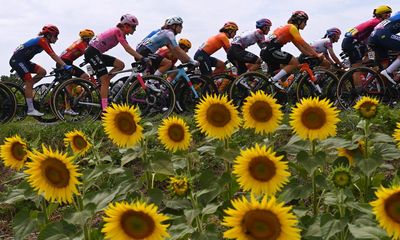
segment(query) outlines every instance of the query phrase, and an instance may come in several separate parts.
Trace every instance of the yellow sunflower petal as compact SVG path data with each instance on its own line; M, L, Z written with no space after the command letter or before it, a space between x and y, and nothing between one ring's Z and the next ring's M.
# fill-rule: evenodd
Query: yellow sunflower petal
M87 152L92 146L92 145L87 139L87 138L84 133L78 130L74 130L69 132L65 134L64 142L66 146L70 146L73 152L78 155L81 156L85 155Z
M256 93L252 93L251 96L247 97L244 104L242 109L244 122L243 128L254 128L257 133L269 133L273 132L278 128L283 116L282 112L280 111L281 105L277 104L276 100L272 96L268 95L261 91L257 91Z
M196 123L200 130L208 136L219 139L224 139L229 138L240 125L240 120L237 109L234 106L231 101L228 101L226 96L217 96L215 95L211 96L207 95L196 107L195 116Z
M335 136L337 127L336 124L340 121L338 117L338 111L327 99L320 100L317 98L307 98L300 101L292 111L290 118L290 124L292 127L294 132L299 135L303 139L307 139L311 140L318 139L323 140L330 136Z
M400 148L400 122L398 122L396 126L396 128L393 134L393 137L394 139L397 143L398 148Z
M143 127L139 123L141 119L138 112L137 108L133 106L121 105L113 104L112 107L108 107L104 116L102 120L103 122L102 124L104 128L105 132L112 141L116 144L121 147L127 147L132 146L138 142L143 136Z
M5 143L4 144L0 146L0 158L3 159L5 167L6 166L12 168L18 171L19 170L23 167L28 157L28 154L27 145L23 139L18 135L14 135L16 136L10 137L5 139Z
M366 119L370 119L376 116L379 103L379 100L372 98L368 96L364 96L359 100L358 100L354 107L357 110L361 117L362 117Z
M369 204L373 207L373 211L381 227L386 230L389 236L396 240L400 240L400 186L395 186L391 188L386 188L382 187L375 193L378 199Z
M163 120L158 130L158 137L162 144L170 151L175 152L178 150L187 150L189 147L191 139L191 135L189 131L189 128L183 119L174 116Z
M161 223L169 219L165 215L157 213L157 207L152 204L148 204L140 202L130 203L122 202L120 203L110 204L105 211L105 215L103 219L105 222L103 229L101 230L105 235L106 239L118 240L137 239L160 240L170 236L167 231L168 225Z
M81 175L78 171L78 167L72 163L72 157L67 157L67 155L43 146L43 153L36 150L32 153L30 153L31 162L27 163L28 169L24 171L28 176L27 180L30 184L32 188L40 194L43 193L46 200L53 202L56 201L60 203L72 203L73 199L73 194L79 194L77 187L77 185L81 184L77 178Z
M270 149L267 150L265 145L260 147L257 143L254 148L242 150L240 154L235 160L233 167L233 173L237 176L239 184L245 191L250 191L255 194L260 195L262 194L273 195L283 187L289 180L290 173L288 170L287 162L280 161L284 157L282 156L277 157L275 152Z
M278 203L274 196L268 199L266 195L258 202L253 195L249 201L244 197L241 199L231 200L233 208L225 210L226 216L225 215L222 225L232 228L224 232L224 237L229 239L246 240L266 239L281 240L296 240L301 238L300 233L300 229L296 228L297 220L294 214L291 213L291 207L287 207L282 203Z

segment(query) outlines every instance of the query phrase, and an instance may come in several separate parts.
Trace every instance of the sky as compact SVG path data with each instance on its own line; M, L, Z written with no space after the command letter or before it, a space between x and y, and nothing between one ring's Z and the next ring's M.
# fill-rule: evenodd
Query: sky
M89 0L20 0L14 1L0 0L1 7L0 16L0 75L10 75L9 59L17 46L35 37L45 24L55 24L60 30L59 40L51 46L58 55L73 42L79 38L78 34L81 29L90 28L96 33L100 33L116 25L122 15L129 13L138 17L139 25L133 35L127 36L127 40L131 46L135 47L145 36L153 30L161 27L167 17L175 15L181 16L184 22L182 33L175 38L188 38L192 43L192 48L188 53L192 57L200 45L208 38L216 34L226 21L235 21L239 27L238 33L255 29L255 21L261 18L269 18L272 22L271 32L276 28L285 24L293 11L302 10L306 12L310 18L305 29L301 31L301 35L308 43L323 37L327 28L336 27L342 29L342 35L347 30L371 18L374 7L382 5L390 5L394 12L400 11L400 0L379 1L373 0L304 0L300 1L286 0L253 0L249 1L237 0L203 0L199 1L181 0L99 0L95 1ZM120 44L105 53L124 61L127 67L135 60L126 52ZM39 64L49 72L56 64L44 51L34 57L32 61ZM289 42L283 49L297 56L300 52ZM213 55L222 60L226 60L226 54L222 48ZM338 43L334 43L334 49L338 56L341 50L341 38ZM259 56L260 49L255 45L247 49ZM79 65L83 60L83 56L74 62Z

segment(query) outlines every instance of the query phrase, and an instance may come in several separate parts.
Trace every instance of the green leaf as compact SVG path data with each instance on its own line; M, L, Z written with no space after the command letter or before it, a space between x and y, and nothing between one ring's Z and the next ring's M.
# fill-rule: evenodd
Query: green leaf
M69 212L65 213L64 218L64 220L68 223L81 226L83 227L86 223L89 218L92 217L92 211L90 210L86 210L80 211L71 210L71 212Z
M93 192L89 194L86 195L84 199L84 204L85 206L91 203L93 203L96 207L95 212L100 211L104 209L115 197L119 191L119 188L117 188L113 190L115 191L109 192L111 191L97 192Z
M376 132L375 132L371 134L371 140L376 143L392 143L394 142L392 137L384 133Z
M172 164L170 155L165 152L157 151L159 152L155 152L152 158L151 164L152 170L153 172L166 175L174 175L174 169L173 164Z
M357 239L379 240L390 239L387 235L385 231L377 226L357 226L352 224L348 224L348 228L351 234Z
M26 236L33 232L37 230L38 226L38 219L34 216L37 216L38 212L33 210L31 211L28 209L21 209L15 216L13 220L13 230L15 239L25 239Z
M186 218L187 224L191 226L194 219L198 216L199 216L200 212L200 210L196 209L191 209L187 210L184 210L184 214Z
M52 222L46 225L44 229L41 230L39 235L38 240L69 240L72 238L72 234L74 234L78 230L75 226L64 221L59 221L61 222Z
M149 197L151 202L158 206L161 205L163 198L163 193L160 189L156 188L155 188L148 190L148 195Z
M136 160L142 157L143 153L143 151L141 147L137 145L135 145L135 146L127 150L126 152L121 159L121 166L123 166L130 162L134 160Z
M205 205L207 206L203 208L201 213L204 215L207 215L212 214L216 212L218 208L222 203L218 204L210 203L212 204Z
M173 224L168 230L171 234L171 238L168 239L171 240L176 240L189 239L187 238L188 234L190 237L195 231L192 227L187 225L186 223L181 223L183 224Z
M371 175L383 162L382 156L377 154L374 154L368 158L361 159L360 161L357 161L357 165L364 174L368 176L372 176Z
M191 202L186 199L179 199L177 200L171 200L165 201L165 204L167 208L176 209L174 210L186 209L191 208Z

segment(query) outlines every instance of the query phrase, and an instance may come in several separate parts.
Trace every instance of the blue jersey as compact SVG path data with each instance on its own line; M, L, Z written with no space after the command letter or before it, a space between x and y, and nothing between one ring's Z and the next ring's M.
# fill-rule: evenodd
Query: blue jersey
M154 30L147 35L137 46L136 49L137 50L142 46L143 46L146 41L154 35L160 31L161 31L161 29L157 29L155 30Z
M18 48L14 51L13 58L28 61L32 59L35 55L43 51L44 50L49 54L54 52L47 40L42 36L41 36L34 38L17 47Z
M375 30L383 30L381 29L388 31L393 34L396 34L400 32L400 12L397 12L396 14L389 18L385 20L384 20L375 27Z
M172 47L176 47L178 44L176 41L174 33L171 30L165 29L157 32L150 37L144 41L142 45L149 49L152 53L154 53L160 48L167 45L172 45Z

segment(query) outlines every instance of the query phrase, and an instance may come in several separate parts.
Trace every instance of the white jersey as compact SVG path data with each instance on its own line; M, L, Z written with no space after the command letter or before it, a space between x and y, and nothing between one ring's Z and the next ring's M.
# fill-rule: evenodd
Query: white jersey
M232 44L240 45L244 49L256 43L261 47L261 44L265 42L265 37L261 30L259 29L255 29L257 30L245 32L241 34L234 37L232 41Z
M327 53L328 49L331 48L332 48L332 43L330 39L328 38L324 38L315 41L310 44L313 49L318 53Z

